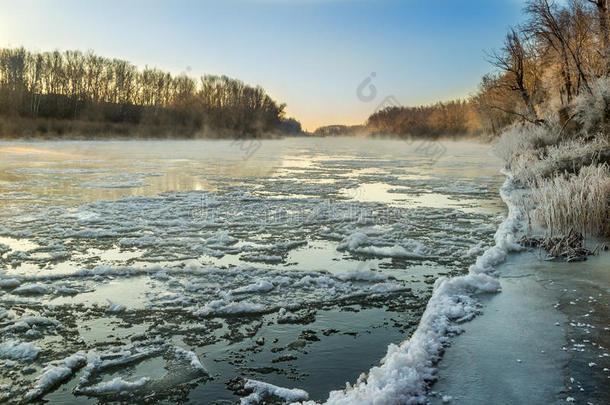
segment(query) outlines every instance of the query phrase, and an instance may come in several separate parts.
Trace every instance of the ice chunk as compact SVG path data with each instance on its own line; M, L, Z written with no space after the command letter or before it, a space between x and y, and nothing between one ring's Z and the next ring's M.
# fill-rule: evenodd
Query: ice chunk
M35 359L38 355L41 349L37 347L30 342L23 342L16 340L10 340L0 343L0 357L12 359L17 360L26 360L30 361Z
M282 256L272 255L245 255L240 258L240 260L241 260L253 262L274 263L278 263L283 261L284 260Z
M51 364L47 365L43 370L42 374L37 379L33 388L28 391L25 396L25 399L29 401L39 398L47 392L64 381L69 377L79 368L86 364L86 357L84 353L76 353L55 365Z
M198 316L204 317L212 315L240 314L259 313L267 312L265 305L245 302L240 302L220 300L216 300L207 304L202 308L194 313Z
M208 372L205 368L200 361L198 357L194 352L186 350L176 346L174 349L177 356L187 359L194 368L204 373L204 374L208 374Z
M267 383L254 380L246 380L245 388L253 391L250 395L241 399L241 405L250 405L262 403L266 396L273 396L278 397L289 403L308 400L309 396L307 392L298 388L290 389L280 387Z
M393 257L420 258L425 258L422 254L415 252L411 252L407 251L403 246L395 245L391 247L377 247L375 246L361 247L354 249L354 252L359 253L376 256Z
M150 377L143 377L133 382L126 381L120 377L116 377L109 381L96 384L92 386L86 387L81 387L79 390L80 393L89 394L97 394L120 393L126 391L133 391L138 389L144 386L150 381Z
M257 282L243 287L235 289L230 292L233 294L240 294L256 292L266 292L270 291L275 287L272 283L266 280L261 280Z
M341 242L337 248L337 250L354 250L360 246L364 244L369 244L371 240L367 235L363 233L358 232L350 235Z
M336 276L339 280L346 281L350 280L355 281L384 281L390 278L386 275L372 271L365 271L353 270Z
M24 295L50 294L51 290L47 285L41 284L32 283L30 284L25 284L17 288L12 291L13 294Z
M381 283L375 284L369 288L369 291L380 294L393 292L402 290L404 287L398 284L390 282L386 282L388 283Z
M114 302L108 299L107 300L109 304L109 305L107 309L107 312L117 313L125 310L125 307L119 303Z
M18 287L21 283L21 281L15 278L10 278L6 279L1 279L0 282L0 288L4 288L8 289Z

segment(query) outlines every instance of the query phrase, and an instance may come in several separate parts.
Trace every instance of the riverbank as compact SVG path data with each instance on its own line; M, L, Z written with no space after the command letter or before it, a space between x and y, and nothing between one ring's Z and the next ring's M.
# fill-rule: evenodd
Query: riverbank
M438 383L433 386L432 404L448 401L463 404L494 403L518 404L529 403L563 403L574 400L578 403L603 404L610 400L607 388L610 364L607 316L610 300L608 295L610 254L604 253L579 263L551 262L542 260L537 250L510 255L506 263L498 267L502 292L489 297L486 301L483 315L464 325L465 333L457 337L439 365Z
M482 298L485 314L464 325L464 334L456 339L439 364L438 381L430 394L432 403L455 402L465 404L492 403L500 402L508 404L572 402L594 404L610 402L608 384L610 365L608 314L610 277L610 256L608 252L610 184L610 147L607 124L607 81L603 79L596 83L593 92L576 100L571 107L572 117L563 123L551 113L542 125L517 124L506 130L496 144L495 151L506 163L507 170L521 194L513 198L522 214L523 245L545 246L510 255L496 270L503 293Z
M0 141L57 141L68 140L72 141L105 140L168 140L219 139L275 139L286 136L307 136L304 132L266 131L256 131L246 132L228 129L189 126L173 124L159 124L80 120L10 117L0 117Z

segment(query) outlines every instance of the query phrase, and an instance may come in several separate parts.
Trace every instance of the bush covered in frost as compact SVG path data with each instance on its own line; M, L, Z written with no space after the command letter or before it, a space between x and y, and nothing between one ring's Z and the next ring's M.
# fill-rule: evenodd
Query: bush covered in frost
M494 147L495 154L506 161L510 168L515 158L525 153L530 153L537 150L557 143L558 139L559 130L552 125L515 124L502 133Z
M598 131L607 131L609 128L603 128L604 124L607 125L610 120L610 77L601 77L591 84L591 93L584 91L573 101L572 108L575 118L582 126L584 133L590 133Z
M580 125L580 131L575 136L567 136L554 114L547 114L551 119L546 120L545 125L515 124L502 133L494 148L497 155L506 161L508 167L517 181L532 188L532 199L536 206L535 215L541 224L547 227L552 235L564 234L572 230L588 235L610 235L609 211L610 193L610 172L608 164L610 148L609 130L610 78L605 77L599 79L591 84L591 92L582 92L573 102L570 107L574 118Z

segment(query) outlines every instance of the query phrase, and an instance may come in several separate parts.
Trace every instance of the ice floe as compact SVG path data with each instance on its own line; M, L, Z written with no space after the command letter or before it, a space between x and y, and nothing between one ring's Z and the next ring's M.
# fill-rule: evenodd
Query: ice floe
M29 361L33 360L39 355L40 349L30 342L23 342L16 340L8 340L0 343L0 358L7 358L17 360L22 360Z
M307 400L310 397L306 391L299 389L288 389L263 382L254 380L247 380L244 387L245 389L254 391L249 395L241 399L241 405L253 405L262 403L266 397L273 396L281 399L288 403Z

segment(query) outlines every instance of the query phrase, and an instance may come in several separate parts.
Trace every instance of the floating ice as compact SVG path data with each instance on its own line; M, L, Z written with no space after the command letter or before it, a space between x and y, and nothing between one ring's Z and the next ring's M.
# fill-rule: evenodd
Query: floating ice
M209 374L205 368L200 361L198 357L194 352L183 349L179 347L174 347L175 353L176 351L177 356L187 359L190 363L195 369L200 371L205 374Z
M51 289L45 285L41 284L24 284L17 288L12 291L13 294L24 295L47 294L51 293Z
M38 398L73 375L76 369L80 368L85 364L87 359L84 353L77 353L55 364L50 364L45 367L41 375L37 379L33 388L28 391L25 396L25 400L33 400Z
M13 278L8 278L4 279L0 279L0 288L11 289L9 288L14 288L20 285L21 281L19 279Z
M10 340L0 343L0 357L12 359L17 360L26 360L30 361L35 359L38 355L40 351L40 348L36 347L33 343L29 342L23 342L16 340Z
M125 306L124 306L119 303L114 302L108 299L107 300L109 305L108 306L107 311L110 312L116 313L121 312L125 310Z
M270 281L262 280L255 283L242 287L235 289L230 292L233 294L240 294L258 292L267 292L273 290L274 286Z
M378 247L374 246L364 247L360 247L353 250L354 252L359 253L378 256L391 257L423 258L424 256L419 253L415 252L411 252L407 251L403 246L395 245L391 247Z
M514 182L509 176L501 189L501 195L509 209L508 216L499 227L495 235L496 245L486 251L470 269L469 274L453 278L439 278L435 283L433 293L420 322L412 337L398 345L391 344L380 365L372 368L352 385L348 383L345 390L330 392L326 404L339 405L352 405L377 403L382 404L405 404L426 403L426 393L430 382L436 379L436 365L449 341L449 335L460 332L456 323L473 318L479 312L479 304L472 294L481 293L492 293L498 291L500 287L498 280L487 274L506 257L508 251L521 248L516 241L516 232L520 226L521 214L513 200ZM345 243L355 249L367 240L367 236L353 236Z
M303 390L294 388L295 389L289 389L280 387L267 383L254 380L247 380L244 388L254 391L249 395L241 399L241 405L252 405L262 403L267 396L274 396L282 399L288 403L307 400L309 397L307 392Z
M142 387L147 384L151 379L147 377L143 377L133 382L127 381L120 377L116 377L109 381L99 383L91 386L79 388L79 392L83 394L97 394L120 393L127 391L133 391Z

